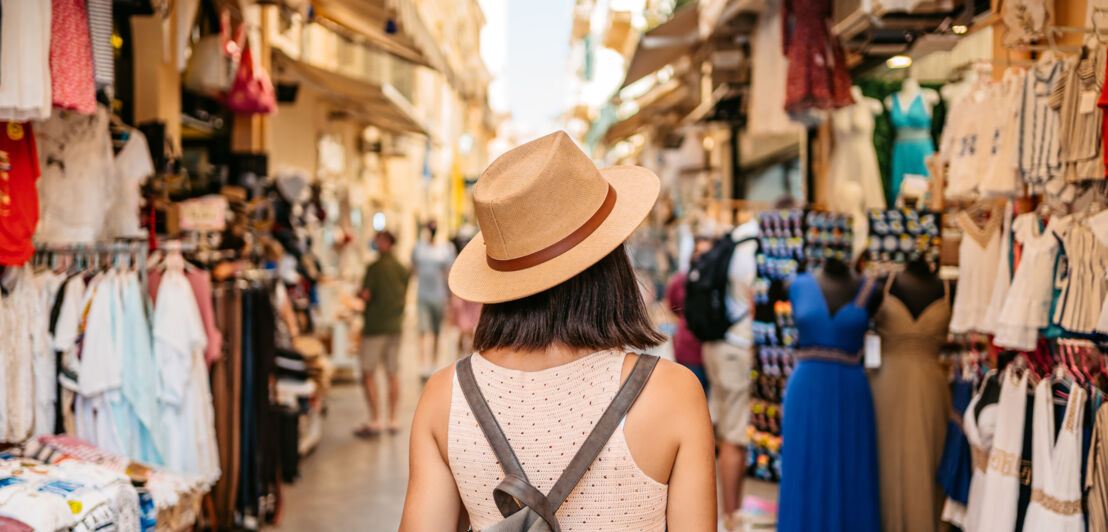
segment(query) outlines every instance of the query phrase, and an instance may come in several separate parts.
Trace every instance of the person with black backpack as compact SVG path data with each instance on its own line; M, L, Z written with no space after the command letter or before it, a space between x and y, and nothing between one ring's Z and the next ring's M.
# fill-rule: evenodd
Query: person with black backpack
M758 248L759 224L752 218L720 237L708 252L702 255L691 267L686 282L685 317L689 329L703 344L702 357L709 384L709 401L712 406L718 449L718 467L722 494L721 505L723 527L727 530L739 530L742 525L738 512L742 498L742 484L746 465L747 429L750 411L750 372L753 360L752 326L754 309L751 288L757 273L755 256Z

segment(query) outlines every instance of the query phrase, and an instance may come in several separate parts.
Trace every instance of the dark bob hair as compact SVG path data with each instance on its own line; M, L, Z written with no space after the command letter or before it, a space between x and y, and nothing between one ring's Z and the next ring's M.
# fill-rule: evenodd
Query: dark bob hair
M519 350L538 350L560 344L570 347L598 350L623 347L643 349L660 344L665 339L652 325L625 248L621 245L602 259L581 273L550 289L521 299L483 306L474 336L474 350L479 351L500 348Z

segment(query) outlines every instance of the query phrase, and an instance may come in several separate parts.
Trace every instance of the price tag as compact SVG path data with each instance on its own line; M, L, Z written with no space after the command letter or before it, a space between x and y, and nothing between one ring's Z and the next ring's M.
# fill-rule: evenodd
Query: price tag
M881 338L873 332L866 333L864 344L864 367L868 369L875 369L880 367L881 363Z
M1081 114L1087 114L1093 112L1096 108L1099 95L1096 91L1083 91L1080 96L1078 112Z
M180 222L180 229L188 231L223 231L226 226L226 214L228 207L228 200L224 197L217 194L189 200L179 203Z

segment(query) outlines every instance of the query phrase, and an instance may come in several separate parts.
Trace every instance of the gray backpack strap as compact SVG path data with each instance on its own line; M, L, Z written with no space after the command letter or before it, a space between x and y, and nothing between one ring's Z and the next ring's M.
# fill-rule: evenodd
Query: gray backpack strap
M548 495L544 495L528 481L519 461L479 388L473 373L470 356L457 362L456 371L461 389L482 431L498 459L506 477L494 490L493 497L502 515L509 517L525 507L546 523L552 532L561 532L555 514L601 452L641 392L659 360L655 356L639 355L634 367L614 398L555 484ZM528 516L523 525L528 527L533 523Z
M472 355L459 360L456 365L456 373L460 387L471 410L486 439L490 445L504 472L509 477L515 477L527 483L527 477L519 460L512 449L502 429L486 401L474 376L471 360ZM497 497L497 504L503 516L511 515L521 507L513 501L507 508Z
M620 425L648 381L658 362L658 357L640 354L631 372L581 447L570 462L547 496L556 512L580 481Z

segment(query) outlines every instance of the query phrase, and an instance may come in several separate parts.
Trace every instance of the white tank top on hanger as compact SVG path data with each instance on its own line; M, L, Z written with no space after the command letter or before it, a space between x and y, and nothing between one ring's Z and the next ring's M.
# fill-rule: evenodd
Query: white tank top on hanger
M1034 397L1032 464L1032 498L1026 514L1024 530L1031 531L1072 532L1085 532L1085 525L1082 512L1081 459L1084 407L1087 396L1085 390L1076 385L1071 385L1062 426L1055 439L1055 413L1051 380L1044 379L1037 385Z
M987 469L985 491L982 497L981 516L976 531L981 532L1010 532L1015 529L1018 512L1021 458L1026 407L1028 375L1026 371L1018 377L1010 366L1001 376L1002 386L997 411L997 425Z

